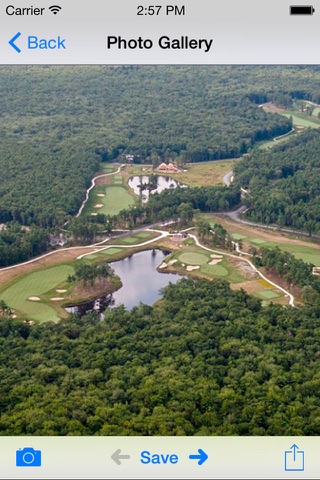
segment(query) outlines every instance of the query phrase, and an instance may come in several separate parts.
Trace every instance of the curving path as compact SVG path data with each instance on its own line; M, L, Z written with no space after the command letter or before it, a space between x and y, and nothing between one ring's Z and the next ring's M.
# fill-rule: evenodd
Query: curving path
M255 267L252 262L245 258L241 257L241 261L242 260L249 264L252 269L256 273L263 279L284 293L286 297L289 297L289 304L293 307L295 307L294 300L294 296L289 292L279 285L270 280ZM195 235L189 234L190 237L193 238L197 246L213 253L217 253L221 255L227 256L238 259L238 261L240 257L237 255L227 253L217 250L211 249L201 244L198 239Z
M122 245L116 244L105 246L98 246L109 239L106 239L98 244L93 244L88 246L80 247L81 248L89 248L88 252L77 257L77 259L81 259L86 256L112 248L131 248L145 246L166 237L170 235L169 231L155 230L150 228L146 228L143 230L159 232L161 234L155 238L146 241L142 243L130 245ZM284 293L289 299L289 305L295 307L293 295L279 285L270 280L257 269L248 259L241 257L242 260L249 264L253 271L259 275L263 279ZM56 254L62 251L79 249L79 247L70 247L53 251L31 260L19 264L6 267L0 269L0 272L20 267L40 260L51 255ZM195 242L197 246L210 252L238 259L241 258L237 255L231 254L218 250L212 249L201 244L196 236L189 233L189 235ZM239 250L238 246L236 243L236 248L239 253L244 253ZM192 230L195 227L190 227L184 231Z
M90 191L96 186L96 180L100 179L105 177L114 175L120 172L123 166L124 168L125 164L121 164L117 170L115 172L103 174L97 176L92 179L91 186L87 189L86 194L85 200L83 201L81 206L78 212L75 217L76 218L78 218L82 212L84 207L86 204L89 198Z

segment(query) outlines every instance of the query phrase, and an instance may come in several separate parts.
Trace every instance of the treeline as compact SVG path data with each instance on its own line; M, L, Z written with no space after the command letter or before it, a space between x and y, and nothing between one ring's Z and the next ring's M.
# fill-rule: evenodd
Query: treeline
M245 202L250 207L246 215L252 220L268 224L274 223L280 226L286 226L305 231L311 234L320 232L320 168L319 164L320 152L320 132L316 130L309 130L293 139L285 145L274 147L271 152L267 151L258 153L255 152L245 158L235 166L235 180L237 185L250 190L250 194L245 197Z
M226 211L236 206L240 203L240 190L233 185L229 187L222 186L187 188L179 187L175 189L169 189L162 192L150 195L148 203L139 205L120 211L118 215L113 216L100 214L96 217L88 216L73 220L68 227L80 242L86 243L94 241L97 235L102 232L110 231L114 228L127 228L131 229L140 225L171 220L184 224L192 221L195 211L208 212Z
M163 300L155 307L141 305L128 312L121 307L108 310L104 322L94 315L78 318L73 316L58 324L28 325L1 318L0 327L0 411L0 435L260 435L319 435L320 395L318 340L320 334L319 317L312 306L295 309L273 304L266 308L261 308L261 303L241 290L233 292L226 282L184 279L165 288Z
M160 156L181 155L187 160L194 161L239 156L255 141L284 133L291 128L290 121L278 115L267 114L250 100L246 92L252 82L250 72L238 66L234 71L235 77L243 76L242 88L235 89L233 71L222 67L140 67L24 66L18 67L4 66L0 68L1 80L0 103L0 222L16 221L25 225L36 224L45 228L62 224L78 211L93 173L98 170L98 160L111 161L126 153L136 154L142 162L153 152Z
M49 235L47 231L33 225L31 229L21 226L18 222L10 222L5 225L0 225L0 267L4 267L25 261L46 251L49 246Z
M253 258L254 263L258 268L262 266L274 271L285 280L287 281L288 285L292 284L301 287L312 286L320 292L320 284L317 278L312 274L313 266L311 263L306 263L301 259L294 258L296 257L288 252L281 251L279 247L271 249L261 247L254 255Z

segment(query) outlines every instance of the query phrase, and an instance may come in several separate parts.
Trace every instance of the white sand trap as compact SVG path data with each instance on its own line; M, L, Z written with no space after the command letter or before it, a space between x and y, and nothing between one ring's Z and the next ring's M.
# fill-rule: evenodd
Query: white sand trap
M103 204L101 203L97 204L93 207L95 208L99 208L103 207Z
M15 314L10 317L14 319L17 318L17 314L16 316Z
M157 268L162 269L169 267L168 266L168 264L164 262Z
M196 266L188 265L186 268L187 271L191 271L196 270L200 268L200 266Z
M105 194L97 194L98 197L105 197Z
M215 265L221 262L223 260L221 259L213 259L210 263L209 261L209 265Z
M40 301L40 298L35 296L30 296L29 298L28 296L28 300L33 301Z
M177 262L177 259L173 259L169 261L168 264L171 265L172 265Z
M90 214L92 215L90 216L96 216L99 214L95 212L94 212Z
M56 292L59 293L64 293L68 291L65 289L57 289Z
M64 297L54 297L49 299L52 301L57 301L64 300Z
M221 255L213 254L209 255L212 257L210 258L217 259L221 259L224 257Z

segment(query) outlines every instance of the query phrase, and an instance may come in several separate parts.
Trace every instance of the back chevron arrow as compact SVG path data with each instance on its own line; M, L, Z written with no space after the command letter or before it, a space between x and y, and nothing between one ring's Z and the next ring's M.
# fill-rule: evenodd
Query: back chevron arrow
M21 49L14 43L21 35L21 33L19 32L8 42L11 47L15 49L18 53L21 53Z

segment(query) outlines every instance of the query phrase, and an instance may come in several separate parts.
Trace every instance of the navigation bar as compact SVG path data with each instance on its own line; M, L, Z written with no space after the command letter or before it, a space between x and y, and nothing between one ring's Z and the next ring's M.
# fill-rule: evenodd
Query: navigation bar
M320 9L312 5L312 15L293 15L294 7L288 0L270 0L258 3L254 0L229 0L228 4L210 0L185 0L177 2L161 2L156 6L145 2L93 0L86 2L67 1L60 5L53 5L47 0L26 9L23 0L18 0L19 5L6 3L0 10L0 28L1 63L41 64L45 62L49 64L277 64L320 64L320 49L315 47L320 44ZM17 51L10 42L18 31L22 34L18 42L13 42L21 52Z

